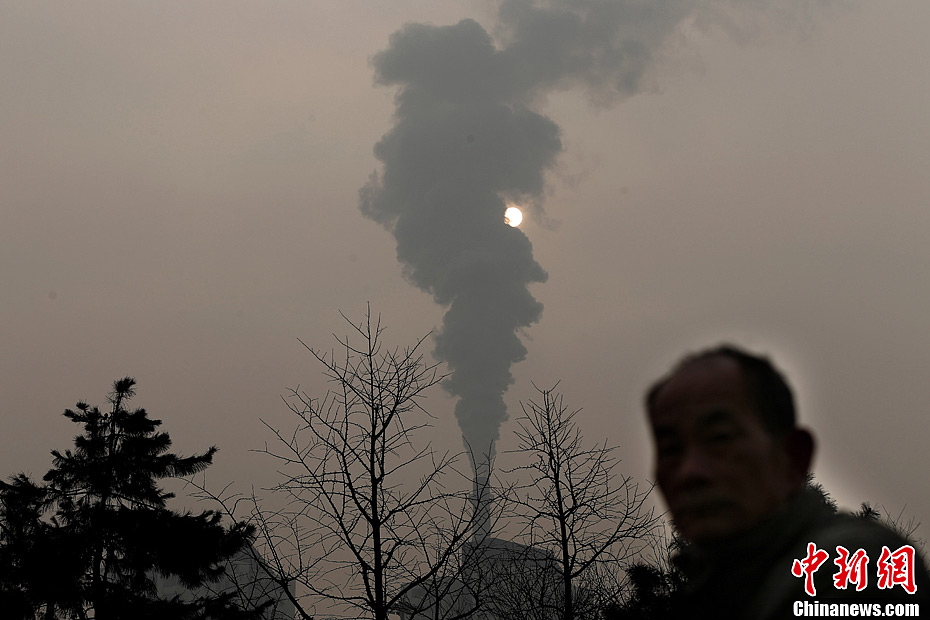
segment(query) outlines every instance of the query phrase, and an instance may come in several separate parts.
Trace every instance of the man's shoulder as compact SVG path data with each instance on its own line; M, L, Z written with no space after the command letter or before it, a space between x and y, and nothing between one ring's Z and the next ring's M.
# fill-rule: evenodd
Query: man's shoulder
M909 544L907 540L887 526L875 520L863 518L852 514L844 513L838 513L820 523L808 532L808 537L819 546L834 552L837 547L842 547L851 552L861 549L879 552L883 546L893 550Z
M822 514L797 531L793 541L785 548L783 554L770 566L754 604L767 612L756 617L783 617L775 610L784 610L787 602L803 601L855 600L859 599L924 601L930 590L926 567L917 548L900 535L881 523L849 514ZM897 567L907 569L917 585L916 593L908 593L900 579L880 583L883 574L890 574L897 557ZM816 594L811 595L808 584Z
M913 570L926 574L926 567L920 555L920 550L901 535L877 520L865 518L849 513L835 513L811 523L809 527L801 531L782 560L782 564L786 563L792 568L795 560L803 564L811 553L826 558L822 565L824 574L833 574L851 563L857 554L870 573L875 573L879 562L896 553L912 553Z
M917 547L882 523L848 514L832 512L820 502L800 495L771 519L727 546L712 550L693 550L679 558L679 566L690 578L682 599L686 605L709 601L731 601L734 617L770 620L793 617L793 607L796 602L807 602L874 599L881 601L925 602L930 590L930 579ZM915 593L908 592L902 582L902 568L912 573L917 588ZM713 604L708 607L718 611L726 606ZM887 582L879 583L883 575L888 576ZM808 585L814 591L814 595L809 594Z

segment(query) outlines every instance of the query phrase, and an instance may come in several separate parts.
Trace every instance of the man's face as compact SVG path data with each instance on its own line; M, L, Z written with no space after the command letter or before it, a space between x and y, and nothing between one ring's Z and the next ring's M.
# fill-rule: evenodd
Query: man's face
M792 490L789 461L784 445L767 432L746 388L741 368L735 360L721 356L698 359L682 368L656 393L649 416L656 444L656 479L679 531L688 540L701 544L721 539L748 529L770 515L786 501Z

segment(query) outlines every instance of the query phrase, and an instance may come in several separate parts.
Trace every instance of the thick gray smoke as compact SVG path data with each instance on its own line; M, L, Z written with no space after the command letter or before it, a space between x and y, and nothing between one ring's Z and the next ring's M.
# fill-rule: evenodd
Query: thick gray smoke
M508 200L524 205L542 203L545 172L553 165L562 148L558 126L533 108L548 91L580 86L601 103L636 92L656 50L685 15L686 2L653 0L580 0L562 1L503 0L500 8L498 45L481 25L469 19L450 26L408 24L391 37L389 47L373 59L377 82L397 87L395 125L377 144L374 152L383 165L383 174L373 176L361 192L362 213L388 228L396 236L398 257L408 279L448 309L436 339L435 355L449 364L452 374L445 387L459 398L455 412L467 445L479 456L491 452L506 413L503 395L513 381L510 368L527 354L516 332L540 319L542 306L528 291L530 283L546 281L547 274L534 259L530 241L519 229L506 226L503 213Z

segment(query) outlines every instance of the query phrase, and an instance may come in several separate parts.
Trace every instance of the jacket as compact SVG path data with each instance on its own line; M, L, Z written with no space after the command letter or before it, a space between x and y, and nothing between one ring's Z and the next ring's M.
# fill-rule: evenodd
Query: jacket
M848 608L830 608L831 604L856 604L860 615L890 603L919 603L930 616L930 581L925 564L915 548L908 566L908 541L880 523L831 510L816 493L806 490L792 498L776 513L752 529L712 546L689 546L673 560L688 579L674 604L678 616L685 618L724 618L738 620L779 620L807 615L829 616L832 612L852 614ZM913 583L904 583L909 575ZM837 586L845 582L845 589Z

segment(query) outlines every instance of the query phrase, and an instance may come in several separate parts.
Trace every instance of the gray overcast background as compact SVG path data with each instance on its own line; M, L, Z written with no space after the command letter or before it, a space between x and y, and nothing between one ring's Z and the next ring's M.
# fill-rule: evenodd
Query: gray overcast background
M393 125L394 88L374 85L370 60L407 21L447 25L470 17L495 34L496 4L488 0L323 0L316 2L1 3L0 25L0 475L46 472L51 448L65 449L78 429L60 415L81 398L101 405L112 381L127 374L139 380L136 403L161 420L182 454L220 446L209 482L261 486L274 480L273 463L250 451L271 439L258 420L289 428L292 420L278 397L294 385L323 396L319 369L296 338L326 349L345 328L337 311L361 319L367 300L383 315L390 343L405 344L442 324L444 309L403 278L392 235L359 211L359 190L380 164L371 149ZM585 408L581 420L591 441L606 437L620 446L624 471L644 481L651 475L648 435L640 404L642 391L684 351L728 338L773 355L796 385L802 417L821 440L814 472L847 508L865 500L913 515L930 527L928 483L930 332L930 3L917 0L825 4L705 3L664 38L635 95L593 105L582 87L549 94L534 107L560 126L563 151L547 176L545 200L521 227L549 280L529 287L544 308L539 322L520 332L528 357L511 368L516 381L504 397L512 419L534 389L559 381L569 404ZM452 397L437 389L429 400L439 446L461 446ZM499 451L513 444L505 421Z

